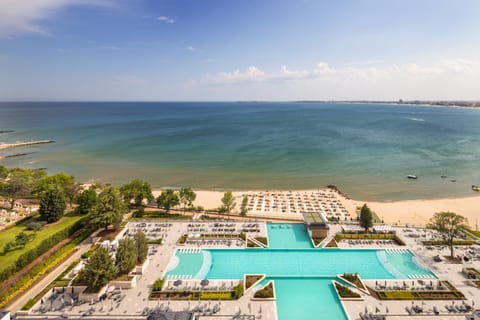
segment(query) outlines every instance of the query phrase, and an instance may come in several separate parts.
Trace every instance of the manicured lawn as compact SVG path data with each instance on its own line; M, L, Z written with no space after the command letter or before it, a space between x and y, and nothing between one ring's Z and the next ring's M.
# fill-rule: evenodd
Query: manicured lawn
M31 222L38 218L38 216L23 221L17 225L12 226L0 232L0 261L1 259L0 271L15 262L16 259L24 252L38 246L40 242L59 231L71 226L82 218L82 215L69 214L65 216L57 222L50 224L44 226L41 230L37 232L33 240L31 241L22 249L10 251L4 255L1 255L3 252L3 248L6 243L14 240L16 235L22 231L28 234L32 234L35 232L26 230L26 226Z

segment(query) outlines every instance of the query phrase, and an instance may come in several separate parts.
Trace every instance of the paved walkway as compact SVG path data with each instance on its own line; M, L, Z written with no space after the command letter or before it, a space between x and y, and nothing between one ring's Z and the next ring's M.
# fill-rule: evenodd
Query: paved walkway
M72 262L80 258L82 254L88 251L92 244L91 239L101 230L97 231L77 246L77 250L68 258L61 264L59 265L19 297L16 298L6 309L10 311L13 314L21 310L21 309L28 301L30 299L38 294L47 286L61 274Z

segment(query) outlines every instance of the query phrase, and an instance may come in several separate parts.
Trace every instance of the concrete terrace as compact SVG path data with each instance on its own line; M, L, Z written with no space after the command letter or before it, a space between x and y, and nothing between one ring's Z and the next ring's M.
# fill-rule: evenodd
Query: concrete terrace
M277 319L276 302L272 300L252 300L254 290L247 290L239 300L227 301L204 301L192 300L186 301L162 300L152 301L148 298L153 282L164 276L172 257L177 249L194 252L200 248L245 248L244 240L226 238L224 234L245 232L247 237L268 236L266 223L255 221L243 222L219 221L202 222L198 221L180 222L168 222L142 221L128 223L124 231L119 236L132 234L138 230L144 231L150 239L163 238L163 245L150 245L148 264L144 273L138 277L136 287L119 291L120 298L78 305L62 307L66 298L58 297L53 310L45 312L40 309L48 309L48 302L42 307L39 302L32 309L28 317L43 317L60 316L77 317L87 315L92 318L141 318L147 309L157 309L175 311L195 310L216 308L220 310L215 316L196 311L197 318L214 320L227 319L241 319L240 315L245 315L244 319ZM428 319L466 319L463 314L452 314L447 311L446 306L451 305L452 301L380 301L363 292L358 291L363 300L359 301L340 301L349 319L360 319L360 313L384 314L387 319L423 319L428 316ZM405 241L408 249L415 253L418 263L426 266L442 280L446 279L464 294L466 298L465 303L480 305L480 290L471 286L462 273L462 264L451 264L446 261L434 262L433 257L437 255L448 255L447 248L438 249L428 249L419 242L424 238L423 234L434 237L431 232L418 229L395 228L396 233ZM390 242L380 241L350 242L346 239L339 243L339 248L386 248L396 251L400 246ZM175 279L166 279L164 287L181 290L202 286L198 279L183 279L180 286L174 284ZM215 280L210 284L211 288L231 287L237 284L229 281ZM422 315L410 316L406 309L413 306L421 306L424 311ZM331 225L331 236L342 229L340 225ZM404 280L388 280L387 286L396 286ZM217 238L204 239L196 235L217 234ZM185 244L179 246L178 241L182 235L188 235ZM440 310L440 315L434 317L433 312L434 306ZM367 280L366 285L375 287L375 280ZM409 280L420 287L420 279ZM418 233L421 237L411 237L411 233ZM453 304L463 304L460 300ZM467 251L461 249L460 254ZM474 261L478 269L478 261ZM49 301L47 295L44 300Z

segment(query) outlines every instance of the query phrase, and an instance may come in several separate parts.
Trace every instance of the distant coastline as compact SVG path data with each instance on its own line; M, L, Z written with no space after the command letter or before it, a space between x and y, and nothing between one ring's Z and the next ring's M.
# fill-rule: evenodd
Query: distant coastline
M375 201L388 201L470 196L474 194L470 186L480 184L477 160L480 156L480 127L475 125L480 119L480 108L450 108L371 104L357 105L350 103L295 104L286 102L238 103L227 102L207 103L144 103L140 102L120 103L63 103L19 103L12 107L0 108L0 128L16 130L0 136L5 143L39 140L51 137L59 143L34 146L19 146L3 150L7 145L0 145L1 164L7 167L48 168L53 172L68 172L81 181L103 181L115 184L125 183L136 177L156 182L153 187L176 186L189 186L198 190L292 190L313 189L330 184L336 185L351 198ZM405 178L409 174L419 176L418 180L413 181ZM14 129L9 119L16 119Z
M480 101L460 100L403 100L401 99L397 101L393 101L385 100L387 101L375 100L308 100L290 101L293 103L346 103L369 104L385 104L402 105L425 106L432 106L455 107L480 108Z

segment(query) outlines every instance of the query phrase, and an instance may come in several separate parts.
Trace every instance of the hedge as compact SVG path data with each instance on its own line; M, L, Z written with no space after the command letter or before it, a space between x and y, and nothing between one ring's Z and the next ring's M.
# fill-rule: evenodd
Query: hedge
M71 226L64 229L52 235L48 238L44 239L38 246L27 251L18 257L14 264L6 268L0 272L0 281L3 281L9 278L10 276L19 271L24 267L46 252L55 245L76 232L82 228L87 220L86 219L82 219L77 222Z
M18 281L4 293L0 295L0 308L5 307L7 303L20 294L31 287L38 279L44 275L49 272L55 267L62 261L72 254L76 250L75 246L85 239L84 235L77 238L63 247L54 254L45 260L39 265L35 267L32 271L23 277Z

